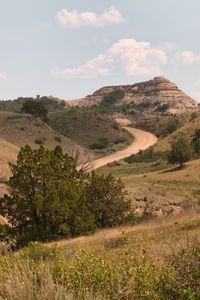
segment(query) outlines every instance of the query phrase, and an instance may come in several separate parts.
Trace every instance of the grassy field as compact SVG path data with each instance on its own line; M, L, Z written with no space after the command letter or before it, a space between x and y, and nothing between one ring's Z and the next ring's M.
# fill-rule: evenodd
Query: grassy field
M49 115L49 125L55 130L75 141L79 144L87 148L91 148L91 146L95 144L99 144L102 139L107 140L107 145L103 148L95 152L109 152L110 148L111 148L115 151L125 146L131 142L132 138L127 131L125 131L112 119L106 116L101 115L95 112L86 109L74 108L69 110L51 113Z
M80 300L105 299L115 300L120 299L124 300L141 299L154 300L169 299L198 299L200 292L198 283L200 278L200 249L198 245L200 234L200 219L198 215L181 215L178 219L173 217L162 218L136 226L122 227L100 231L93 235L45 245L34 243L16 254L10 254L0 257L0 299L15 300L33 300L37 299L50 300L76 299Z
M105 167L97 171L100 173L111 173L115 176L121 178L124 182L128 191L128 197L132 200L133 206L138 213L140 213L148 206L149 210L153 212L153 214L160 215L174 213L176 214L185 209L190 208L196 208L200 199L200 160L195 160L187 163L183 169L177 169L171 166L169 166L164 162L157 166L152 166L152 163L135 163L129 165L123 162L118 166L110 168Z

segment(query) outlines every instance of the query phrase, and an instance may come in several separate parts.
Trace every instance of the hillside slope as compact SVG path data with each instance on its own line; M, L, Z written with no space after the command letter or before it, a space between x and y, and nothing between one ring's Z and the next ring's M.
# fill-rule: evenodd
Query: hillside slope
M84 147L93 149L97 152L102 152L111 150L116 151L120 148L125 146L130 143L132 139L131 135L126 131L112 119L106 116L103 116L95 112L89 110L77 108L73 108L73 109L51 113L48 115L49 119L49 124L53 129L62 134L73 140Z
M192 139L192 138L195 132L195 130L200 128L200 115L194 119L191 118L191 119L184 123L184 125L173 132L173 133L162 139L158 140L158 142L156 146L156 149L163 151L168 150L170 147L170 143L180 135L182 134L186 136L191 143Z
M30 115L6 112L0 112L0 137L7 142L12 144L15 150L19 147L27 144L35 149L41 144L48 148L52 149L57 145L61 145L64 151L70 155L75 154L78 150L80 154L79 156L80 160L84 160L88 156L92 156L91 151L86 151L83 147L72 141L66 137L58 133L51 128L45 123L38 119ZM6 153L9 157L9 152L13 153L12 149ZM4 158L0 156L0 160L4 161ZM17 154L17 151L14 151L15 155L13 157Z
M194 111L198 109L198 103L193 99L180 90L176 85L167 79L161 76L162 77L156 77L152 80L131 85L125 85L104 87L98 90L92 94L82 99L77 100L73 101L68 101L68 105L73 106L88 106L99 105L103 100L105 96L109 94L114 92L119 91L123 92L123 97L116 101L115 106L126 105L131 105L135 108L145 109L146 111L153 112L173 114L178 114L183 113L189 111Z
M16 159L19 149L18 147L0 138L0 181L3 181L10 175L9 162L14 163Z

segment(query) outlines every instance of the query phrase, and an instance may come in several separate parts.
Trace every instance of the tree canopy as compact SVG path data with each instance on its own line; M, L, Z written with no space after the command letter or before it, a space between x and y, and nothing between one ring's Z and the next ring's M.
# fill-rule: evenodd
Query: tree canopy
M47 115L48 111L46 107L40 102L33 100L28 100L24 102L21 109L21 112L31 114L42 119L44 121L48 120L47 119Z
M178 138L171 143L171 149L168 155L168 162L174 164L179 164L181 168L182 166L183 168L184 163L190 160L191 158L191 147L185 136L179 136Z
M6 216L11 226L11 231L17 242L18 247L26 244L30 241L47 241L71 237L93 231L97 228L119 224L131 207L125 198L124 186L122 182L117 180L112 176L99 176L93 173L91 176L77 170L75 160L71 157L63 153L62 149L59 145L53 150L46 149L42 146L38 149L32 150L29 145L21 148L16 164L11 166L12 175L9 181L9 194L4 195L0 202L0 214Z

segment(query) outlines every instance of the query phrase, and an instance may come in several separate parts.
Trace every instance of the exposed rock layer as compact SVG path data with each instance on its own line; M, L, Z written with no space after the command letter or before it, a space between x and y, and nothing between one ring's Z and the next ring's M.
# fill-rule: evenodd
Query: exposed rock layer
M173 83L164 77L160 76L148 81L131 85L110 86L102 88L93 93L93 94L81 99L68 102L70 106L91 106L95 104L99 104L103 100L104 96L116 90L123 90L125 97L118 102L114 105L131 104L151 103L151 107L147 107L151 112L156 110L159 106L166 105L166 112L172 114L176 114L183 113L189 111L194 111L199 109L199 106L197 102L182 91Z

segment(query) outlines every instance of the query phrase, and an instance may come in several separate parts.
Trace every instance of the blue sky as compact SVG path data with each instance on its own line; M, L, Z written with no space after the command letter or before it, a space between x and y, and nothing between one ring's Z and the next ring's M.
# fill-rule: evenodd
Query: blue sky
M169 0L165 1L157 0L103 0L99 1L89 0L16 0L0 0L0 99L12 99L20 96L53 95L65 99L72 99L84 96L105 85L128 84L150 79L158 75L164 75L171 80L190 95L200 100L200 16L200 0Z

